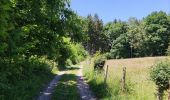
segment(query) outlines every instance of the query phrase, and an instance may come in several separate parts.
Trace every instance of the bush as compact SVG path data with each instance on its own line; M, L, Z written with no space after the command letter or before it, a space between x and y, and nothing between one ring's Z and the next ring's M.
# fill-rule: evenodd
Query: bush
M100 54L100 52L97 52L94 56L94 68L97 69L102 69L104 66L105 62L107 59L106 54Z
M88 53L86 52L84 48L81 44L77 44L70 41L70 38L63 38L63 42L64 42L62 46L60 48L60 57L57 59L58 63L60 69L64 69L66 66L70 66L72 64L74 65L80 62L85 59Z
M76 64L84 60L86 59L84 58L86 58L88 54L85 50L83 46L80 44L70 44L71 54L71 55L69 59L73 62L71 63Z
M155 83L157 85L158 93L162 99L163 93L163 92L169 88L170 73L170 63L167 59L167 61L165 61L158 63L151 68L150 76L151 78Z
M28 59L25 59L25 58L21 56L21 57L14 58L10 61L9 59L5 58L0 60L0 75L1 73L0 80L0 100L32 100L39 92L43 86L44 85L50 80L54 77L53 76L52 70L55 65L56 67L56 64L54 62L47 59L45 58L47 57L41 57L33 56Z

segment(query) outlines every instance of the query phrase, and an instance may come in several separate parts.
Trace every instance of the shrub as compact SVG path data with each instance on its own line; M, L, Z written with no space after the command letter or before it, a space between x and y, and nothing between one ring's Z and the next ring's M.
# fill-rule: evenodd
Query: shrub
M170 56L170 42L166 52L166 55Z
M74 43L70 44L70 50L71 48L70 52L71 50L71 55L69 59L71 60L73 64L76 64L84 60L85 60L86 56L87 58L87 53L84 48L81 44L72 44Z
M12 63L9 63L9 59L5 58L3 59L5 60L0 59L0 75L1 73L0 80L0 100L30 100L34 99L35 96L38 95L39 92L43 86L44 85L50 80L53 78L53 73L51 72L54 66L56 66L56 65L53 61L49 60L45 57L43 57L33 56L27 59L23 58L25 57L19 56L21 57L13 58L11 62Z
M105 61L106 59L107 61L107 58L105 54L100 54L100 52L97 52L94 56L94 68L96 69L100 68L98 69L102 69L104 67Z
M170 62L168 61L164 61L159 63L158 63L151 68L150 76L153 81L154 81L157 86L158 95L159 95L161 99L163 95L163 92L169 88L170 73Z
M70 41L70 38L63 38L63 43L61 47L60 48L60 57L57 59L59 68L62 69L63 69L67 66L70 66L72 64L76 64L85 59L87 55L87 53L84 48L81 44L77 44Z

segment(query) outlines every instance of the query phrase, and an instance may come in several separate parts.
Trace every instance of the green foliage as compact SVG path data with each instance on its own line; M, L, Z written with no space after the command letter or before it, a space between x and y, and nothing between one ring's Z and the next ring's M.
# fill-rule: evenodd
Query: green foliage
M17 100L29 100L34 98L38 93L45 83L46 83L51 79L53 78L52 70L55 66L56 64L52 61L48 60L44 57L33 56L28 59L26 59L23 57L16 58L10 63L12 64L8 64L8 60L6 59L5 61L3 60L0 61L0 66L4 66L0 68L1 77L0 78L0 90L1 88L0 95L1 93L0 97L1 97L5 100L12 100L10 99Z
M111 57L112 58L126 58L130 57L131 52L130 51L130 45L129 40L127 36L127 34L124 34L120 35L114 42L113 40L112 49L110 51L111 55L110 53Z
M108 49L110 49L106 51L108 51L112 48L110 47L113 46L113 41L117 39L120 35L126 33L127 31L127 24L124 22L119 21L115 20L114 22L107 23L104 27L104 31L103 29L105 36L106 34L107 40L107 46L109 46Z
M13 20L12 20L15 25L15 30L17 30L22 34L19 41L21 41L16 45L20 48L16 51L27 56L36 55L47 55L51 58L59 57L58 46L62 39L62 37L71 37L72 40L79 40L80 36L84 36L82 35L81 34L81 29L80 24L82 24L80 19L78 17L69 7L69 2L66 0L58 1L60 0L51 0L53 1L45 0L36 1L38 0L32 0L32 2L29 1L31 0L20 1L16 0L14 6L14 12L12 16L14 16Z
M70 39L71 38L63 38L63 42L61 42L65 44L61 44L59 51L60 49L60 55L58 59L58 65L61 69L63 66L63 68L72 64L76 64L85 59L87 55L87 53L84 48L81 44L71 42Z
M123 58L143 56L153 56L164 55L166 50L168 47L170 32L170 17L166 13L162 12L154 12L149 15L141 21L134 19L130 19L129 23L115 20L115 21L104 26L102 21L97 14L93 16L89 15L86 19L79 17L70 7L70 0L1 0L0 3L0 75L0 91L0 98L14 97L19 98L14 92L8 93L8 91L14 91L19 88L17 82L21 81L23 88L26 88L26 82L30 81L30 87L32 84L33 80L37 80L38 84L43 81L46 82L41 77L47 75L46 77L50 76L53 68L48 66L57 66L53 62L58 62L58 66L63 67L69 65L78 63L86 58L87 54L88 53L84 50L84 46L92 55L97 51L101 51L102 53L109 52L107 56L103 55L98 57L95 62L97 65L95 66L103 66L104 60L109 57L110 58ZM24 91L22 95L25 95Z
M170 36L170 23L169 16L165 13L161 11L159 12L154 12L152 13L142 20L140 20L140 21L135 18L131 18L127 21L129 22L123 22L115 20L113 21L115 22L110 22L104 26L104 27L103 31L106 36L105 38L106 38L108 45L104 48L108 48L107 52L108 51L110 51L110 57L113 58L124 58L150 56L160 56L165 55L167 50Z
M0 10L1 8L0 13L0 57L5 56L5 51L7 51L8 47L9 46L7 42L9 41L7 40L9 35L9 34L10 33L6 32L11 30L11 23L7 20L9 20L9 13L11 9L10 6L10 1L8 0L2 0L4 1L0 1Z
M151 68L150 76L153 81L154 81L158 88L158 93L162 93L161 94L166 90L169 88L170 73L170 62L168 61L163 61L165 62L161 62L155 65Z
M76 64L84 60L85 60L86 56L87 56L87 52L85 51L83 46L80 44L71 44L70 47L71 51L71 55L70 59L74 65L75 64Z
M88 50L89 54L93 55L93 53L94 55L96 51L100 51L102 52L106 51L105 49L105 45L107 45L106 41L106 37L104 33L103 32L103 23L101 19L99 19L99 17L96 13L94 16L90 15L88 15L87 19L87 23L86 28L87 26L86 33L88 37L88 40L84 42L84 47L85 45L86 50Z
M88 40L85 42L83 44L88 51L91 55L95 54L96 51L100 51L103 53L110 52L110 58L126 58L135 57L156 56L162 56L166 54L166 49L167 51L170 35L170 18L165 12L161 11L157 12L153 12L141 20L139 20L136 18L131 18L126 22L120 21L122 20L116 20L116 18L113 22L109 22L105 25L102 24L102 22L96 14L93 18L93 16L89 15L85 21L86 21L86 27L83 29L87 30L85 31L88 36Z
M102 69L104 66L105 62L107 59L105 54L100 54L100 52L96 52L96 54L94 56L94 68L97 69Z
M72 11L70 7L69 0L1 0L0 3L0 75L1 73L0 80L0 99L11 100L30 100L38 94L42 85L52 78L52 69L58 65L54 62L65 62L70 58L71 62L76 63L85 58L85 51L81 46L77 46L79 42L84 40L84 36L81 25L84 21ZM69 38L69 42L65 42L63 38Z
M165 55L166 50L168 47L169 40L170 28L170 23L168 19L167 14L161 11L159 12L154 12L147 16L144 20L145 25L146 39L145 44L146 48L146 52L150 53L147 55Z

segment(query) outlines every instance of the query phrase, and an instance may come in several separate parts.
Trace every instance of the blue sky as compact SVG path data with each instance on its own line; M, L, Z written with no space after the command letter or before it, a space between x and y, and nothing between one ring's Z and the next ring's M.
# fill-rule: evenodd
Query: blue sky
M99 16L104 22L105 23L111 21L113 21L115 18L120 19L125 21L128 20L129 17L135 17L139 19L141 19L149 14L154 11L159 11L161 10L167 13L170 13L170 0L72 0L71 3L71 8L75 11L80 15L85 17L89 14L93 14L97 13Z

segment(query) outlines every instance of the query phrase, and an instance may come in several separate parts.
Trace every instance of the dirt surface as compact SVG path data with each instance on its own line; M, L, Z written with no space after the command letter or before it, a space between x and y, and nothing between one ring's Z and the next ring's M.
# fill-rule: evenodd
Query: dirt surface
M46 89L41 92L40 93L40 94L37 100L51 100L52 94L54 91L55 87L56 87L59 80L65 72L61 72L57 75L56 75L54 79L50 82L46 88Z
M84 81L82 71L82 67L81 65L79 71L78 69L77 78L77 86L80 94L81 100L98 100L95 96L93 92L92 94L92 91L90 89L88 84Z

